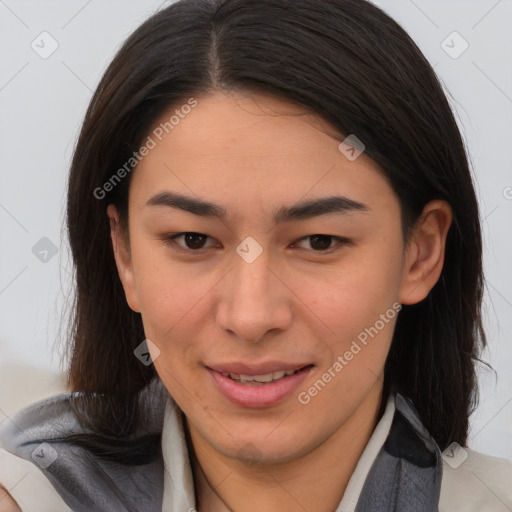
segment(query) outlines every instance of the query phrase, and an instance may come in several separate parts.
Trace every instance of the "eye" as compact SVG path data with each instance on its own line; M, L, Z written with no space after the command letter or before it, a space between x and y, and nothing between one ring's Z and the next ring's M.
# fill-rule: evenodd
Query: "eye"
M164 242L169 245L178 250L182 250L189 253L194 252L198 253L209 248L205 244L208 239L213 240L208 235L195 232L182 232L165 238ZM298 243L309 240L310 248L304 247L301 248L310 251L328 253L334 252L342 246L352 243L347 238L321 234L315 234L301 238ZM177 242L178 239L183 239L182 243ZM296 244L292 244L293 248ZM215 247L215 244L210 247Z
M200 233L192 232L183 232L165 238L165 243L167 244L189 252L198 252L205 248L204 245L207 239L209 239L208 235ZM183 242L185 246L175 241L183 237Z
M318 252L332 252L338 249L340 245L347 245L351 241L343 237L339 237L331 235L318 234L314 234L302 238L298 242L310 240L309 244L313 251ZM334 241L338 242L338 247L335 245L331 245ZM305 249L309 250L308 248Z

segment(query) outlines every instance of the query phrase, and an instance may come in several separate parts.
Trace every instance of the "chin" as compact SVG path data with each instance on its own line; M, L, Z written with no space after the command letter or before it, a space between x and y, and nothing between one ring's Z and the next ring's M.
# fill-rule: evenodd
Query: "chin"
M232 437L228 435L229 439L224 439L219 443L211 439L208 443L215 447L218 452L223 454L225 457L239 461L249 466L284 463L292 461L306 454L310 451L309 444L306 439L299 438L291 433L283 441L283 436L279 436L272 440L269 439L272 435L263 434L260 432L253 435L237 436Z

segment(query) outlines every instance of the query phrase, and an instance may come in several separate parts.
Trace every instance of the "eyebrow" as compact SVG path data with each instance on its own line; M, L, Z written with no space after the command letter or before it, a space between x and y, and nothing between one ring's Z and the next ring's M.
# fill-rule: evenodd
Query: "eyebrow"
M282 206L275 211L273 217L274 222L278 224L294 221L310 219L321 215L332 214L343 214L351 212L366 212L369 210L368 206L362 203L343 196L329 196L320 198L299 202L290 206ZM223 220L227 219L227 210L221 206L210 202L172 192L161 192L152 197L146 202L146 206L163 206L180 209L203 217L214 217Z

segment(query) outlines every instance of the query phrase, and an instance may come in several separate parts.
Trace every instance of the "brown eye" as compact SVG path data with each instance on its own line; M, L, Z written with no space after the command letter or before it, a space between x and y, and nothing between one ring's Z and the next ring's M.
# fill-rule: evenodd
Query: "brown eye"
M166 238L165 242L169 245L177 247L180 249L187 250L191 252L198 252L203 249L206 242L210 237L207 235L201 233L189 232L183 232ZM184 245L181 243L177 243L176 240L182 238L183 238Z
M316 234L301 238L298 243L304 243L304 241L309 241L308 246L310 247L299 247L309 251L330 253L340 248L344 245L350 245L351 241L347 238L330 235Z
M190 249L201 249L205 242L208 237L204 235L197 233L187 233L183 235L186 246Z
M328 235L314 235L309 237L311 241L310 242L311 246L315 250L325 250L330 248L332 240L333 237Z

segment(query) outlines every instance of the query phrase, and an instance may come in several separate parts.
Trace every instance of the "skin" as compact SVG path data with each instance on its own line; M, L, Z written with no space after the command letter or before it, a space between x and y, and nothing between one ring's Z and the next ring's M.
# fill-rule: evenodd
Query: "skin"
M0 486L0 512L21 512L21 510L17 504L7 491L6 489Z
M129 306L142 315L145 333L161 352L154 362L157 373L184 413L192 448L192 460L198 511L206 512L277 510L331 512L337 507L357 463L375 427L382 395L383 369L397 318L392 319L306 406L298 401L297 394L311 387L349 347L358 334L375 323L394 303L413 304L425 298L440 276L452 213L448 203L435 200L426 206L408 245L404 244L400 221L400 204L379 166L365 154L350 162L337 148L343 136L321 119L292 104L260 94L217 92L197 99L199 104L143 159L132 175L129 196L128 234L122 231L115 205L108 205L114 253ZM220 393L206 367L226 362L267 360L315 365L299 388L279 404L257 409L236 405ZM330 214L276 225L271 216L278 207L332 195L342 195L366 205L367 210ZM147 206L148 199L166 190L220 204L228 212L225 219L208 218L167 206ZM235 250L248 235L256 239L263 252L249 264ZM182 236L171 246L165 238L183 232L202 233L210 237L191 248ZM311 235L332 235L321 251ZM173 105L154 126L168 119L177 107ZM193 254L194 247L202 247L200 254ZM349 239L341 244L335 237Z

